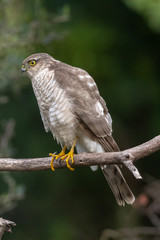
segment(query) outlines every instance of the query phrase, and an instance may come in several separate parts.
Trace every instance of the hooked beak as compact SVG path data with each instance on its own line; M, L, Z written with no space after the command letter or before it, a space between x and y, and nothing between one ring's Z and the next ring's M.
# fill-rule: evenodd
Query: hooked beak
M21 71L22 73L26 71L27 70L24 64L21 66Z

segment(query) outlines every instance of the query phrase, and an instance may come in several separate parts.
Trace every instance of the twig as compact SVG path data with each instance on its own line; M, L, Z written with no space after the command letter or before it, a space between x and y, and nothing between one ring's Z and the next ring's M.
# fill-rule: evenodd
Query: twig
M69 163L72 167L83 166L102 165L107 164L122 164L126 166L133 174L136 178L141 178L140 174L136 168L133 164L133 162L137 160L145 157L150 155L159 150L160 150L160 135L158 135L158 136L152 139L151 140L140 145L123 151L117 152L95 153L86 153L78 154L74 156L74 162L73 164ZM1 158L0 160L0 171L32 171L50 169L50 167L51 157L47 157L43 158L33 158L23 159ZM64 161L60 161L60 159L58 159L54 161L54 168L57 169L66 167L66 162Z
M100 240L108 240L112 238L112 239L119 240L128 239L132 240L139 239L149 239L149 236L152 239L151 237L156 236L154 237L159 237L160 235L160 228L154 227L148 227L148 226L146 227L129 228L119 229L120 230L105 229L102 233ZM160 239L158 238L157 238L155 239Z
M3 235L5 231L10 232L11 232L11 228L12 226L16 226L17 225L13 222L8 220L6 220L2 218L0 218L0 240L1 240Z

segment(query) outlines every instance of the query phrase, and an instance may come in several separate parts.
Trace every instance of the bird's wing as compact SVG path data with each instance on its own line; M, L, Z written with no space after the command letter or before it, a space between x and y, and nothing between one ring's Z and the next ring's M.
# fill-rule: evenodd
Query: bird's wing
M112 134L112 130L111 119L110 115L107 110L106 106L105 105L105 109L102 104L103 100L100 96L99 101L98 99L94 100L94 102L91 98L86 105L85 103L79 100L77 104L76 105L75 111L79 119L81 129L92 136L90 137L100 143L103 147L105 151L119 151L119 149L116 143L112 137L111 134ZM93 101L93 105L92 102L92 100Z
M73 111L78 121L80 127L84 133L97 142L103 147L105 151L119 151L119 147L111 136L112 132L112 121L104 100L100 95L97 87L94 81L86 71L79 69L75 68L71 69L70 66L60 70L55 71L55 77L62 87L66 90L67 94L73 105ZM133 203L134 197L121 172L118 166L114 165L110 166L103 165L101 168L112 190L119 205L124 205L126 201L129 204Z
M112 122L111 117L106 106L106 103L100 95L96 84L92 77L84 70L78 68L74 68L70 66L65 64L64 69L62 68L55 69L55 77L57 81L66 91L72 102L74 112L79 123L80 128L93 139L94 139L100 143L106 151L118 151L119 149L117 145L111 135L112 133Z

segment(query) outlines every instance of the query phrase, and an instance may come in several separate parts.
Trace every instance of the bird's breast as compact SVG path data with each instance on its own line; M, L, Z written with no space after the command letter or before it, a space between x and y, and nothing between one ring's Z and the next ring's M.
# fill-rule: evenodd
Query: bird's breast
M76 136L76 130L77 122L76 117L74 113L74 107L72 101L67 94L67 90L63 89L59 84L54 77L55 76L48 75L47 79L43 80L46 78L46 74L41 80L39 77L38 81L32 83L34 91L40 110L43 122L45 126L45 130L47 127L52 133L57 142L67 146L69 148L72 144Z

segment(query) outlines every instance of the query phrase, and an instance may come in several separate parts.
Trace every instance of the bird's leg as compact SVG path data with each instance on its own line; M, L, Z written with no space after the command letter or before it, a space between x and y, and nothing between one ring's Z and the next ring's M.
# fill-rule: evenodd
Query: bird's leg
M71 158L71 163L74 163L73 157L74 153L74 149L77 139L76 137L71 148L69 152L70 153L68 153L61 157L61 160L65 160L68 168L72 171L75 169L73 168L69 165L69 161Z
M54 171L55 169L53 163L54 160L59 158L63 156L65 156L65 154L66 146L64 146L61 152L58 154L57 155L55 154L50 153L49 156L52 156L52 159L50 165L52 170Z

